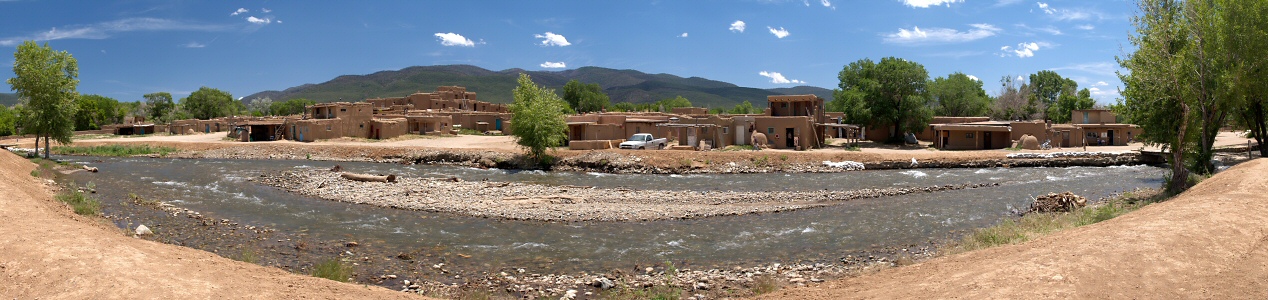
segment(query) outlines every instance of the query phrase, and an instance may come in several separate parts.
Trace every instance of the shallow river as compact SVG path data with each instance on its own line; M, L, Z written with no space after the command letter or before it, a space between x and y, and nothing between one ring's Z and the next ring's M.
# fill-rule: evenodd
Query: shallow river
M445 166L417 166L390 164L302 161L63 157L73 161L92 161L101 173L77 173L70 176L82 185L91 180L98 188L100 198L123 199L130 193L249 225L272 227L280 231L303 232L320 239L354 240L404 252L422 248L440 248L470 256L472 261L487 267L519 266L547 272L591 271L672 261L698 266L723 267L764 263L836 259L851 251L880 247L920 244L953 236L952 232L990 226L1015 209L1023 209L1036 194L1070 191L1094 200L1118 192L1160 185L1165 170L1147 166L1107 167L884 170L823 174L641 175L491 170ZM305 168L329 168L337 163L352 172L400 174L406 176L460 177L466 180L519 181L547 184L685 190L737 190L746 191L846 189L999 182L1001 186L984 188L851 201L835 206L780 213L687 220L622 223L551 223L486 219L374 207L303 197L246 180L265 172Z

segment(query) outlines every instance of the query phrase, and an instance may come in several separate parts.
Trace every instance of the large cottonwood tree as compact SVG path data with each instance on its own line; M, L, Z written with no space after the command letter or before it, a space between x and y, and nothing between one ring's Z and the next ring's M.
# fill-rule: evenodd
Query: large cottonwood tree
M830 106L833 110L844 111L847 123L891 127L890 142L902 141L902 133L920 131L928 125L933 113L927 91L928 73L922 65L913 61L892 57L885 57L878 64L866 58L857 61L845 66L839 74L839 88L834 91L834 99Z
M518 85L513 91L513 101L509 107L513 122L512 134L518 144L528 151L530 157L539 162L543 162L546 158L545 150L564 145L567 139L568 128L565 121L564 113L568 108L567 103L563 100L552 90L538 86L531 79L529 75L521 73L517 81Z
M935 106L935 115L942 116L962 117L985 116L989 114L993 99L988 96L983 88L983 83L979 80L972 78L962 72L956 72L944 77L937 77L929 83L928 88L931 100Z
M23 101L25 116L20 118L23 133L37 135L36 148L40 147L38 138L44 138L45 158L49 158L50 139L65 144L71 143L76 109L74 101L77 97L78 71L77 62L71 54L65 51L55 51L46 43L42 46L32 41L25 41L15 50L13 71L16 76L7 80L11 87Z

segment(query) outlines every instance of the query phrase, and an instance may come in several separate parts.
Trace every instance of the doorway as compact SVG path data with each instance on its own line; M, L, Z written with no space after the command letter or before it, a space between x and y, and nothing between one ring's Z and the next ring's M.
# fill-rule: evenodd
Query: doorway
M502 131L503 125L503 120L499 118L497 119L495 119L495 130L498 131Z
M786 128L785 133L786 148L791 148L795 150L796 146L794 142L795 129L793 128Z
M984 144L983 149L992 149L991 144L992 136L992 132L987 131L989 132L984 132L982 136L983 136Z
M1109 130L1108 129L1107 134L1108 145L1115 145L1114 140L1114 130Z

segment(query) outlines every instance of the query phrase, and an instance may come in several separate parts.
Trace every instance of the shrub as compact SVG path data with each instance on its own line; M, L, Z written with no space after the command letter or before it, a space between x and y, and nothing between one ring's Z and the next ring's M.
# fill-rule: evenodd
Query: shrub
M73 188L66 188L63 192L58 194L55 198L60 201L71 205L76 214L89 216L100 214L100 203L96 200Z
M342 261L337 258L326 260L313 266L311 275L315 277L324 278L341 282L347 282L352 273L352 271L350 267L344 265Z

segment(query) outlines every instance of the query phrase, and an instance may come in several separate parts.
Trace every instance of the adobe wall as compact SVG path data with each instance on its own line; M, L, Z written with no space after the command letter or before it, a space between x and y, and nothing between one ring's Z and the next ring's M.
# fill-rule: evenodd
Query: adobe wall
M1045 140L1053 138L1049 134L1048 125L1043 121L1015 121L1010 123L1011 130L1010 137L1011 140L1019 140L1023 135L1028 134L1036 137L1042 144Z
M788 144L787 131L791 128L797 141L803 149L813 148L816 144L824 142L816 136L815 131L811 124L809 117L798 116L796 117L754 117L754 127L760 132L764 133L768 140L768 147L778 149L789 149Z
M569 141L568 146L570 150L593 150L617 148L617 145L625 141L622 139L617 139L613 140L577 140Z
M375 119L369 122L370 126L370 138L385 139L395 138L408 133L408 124L406 118L392 118L388 119Z

